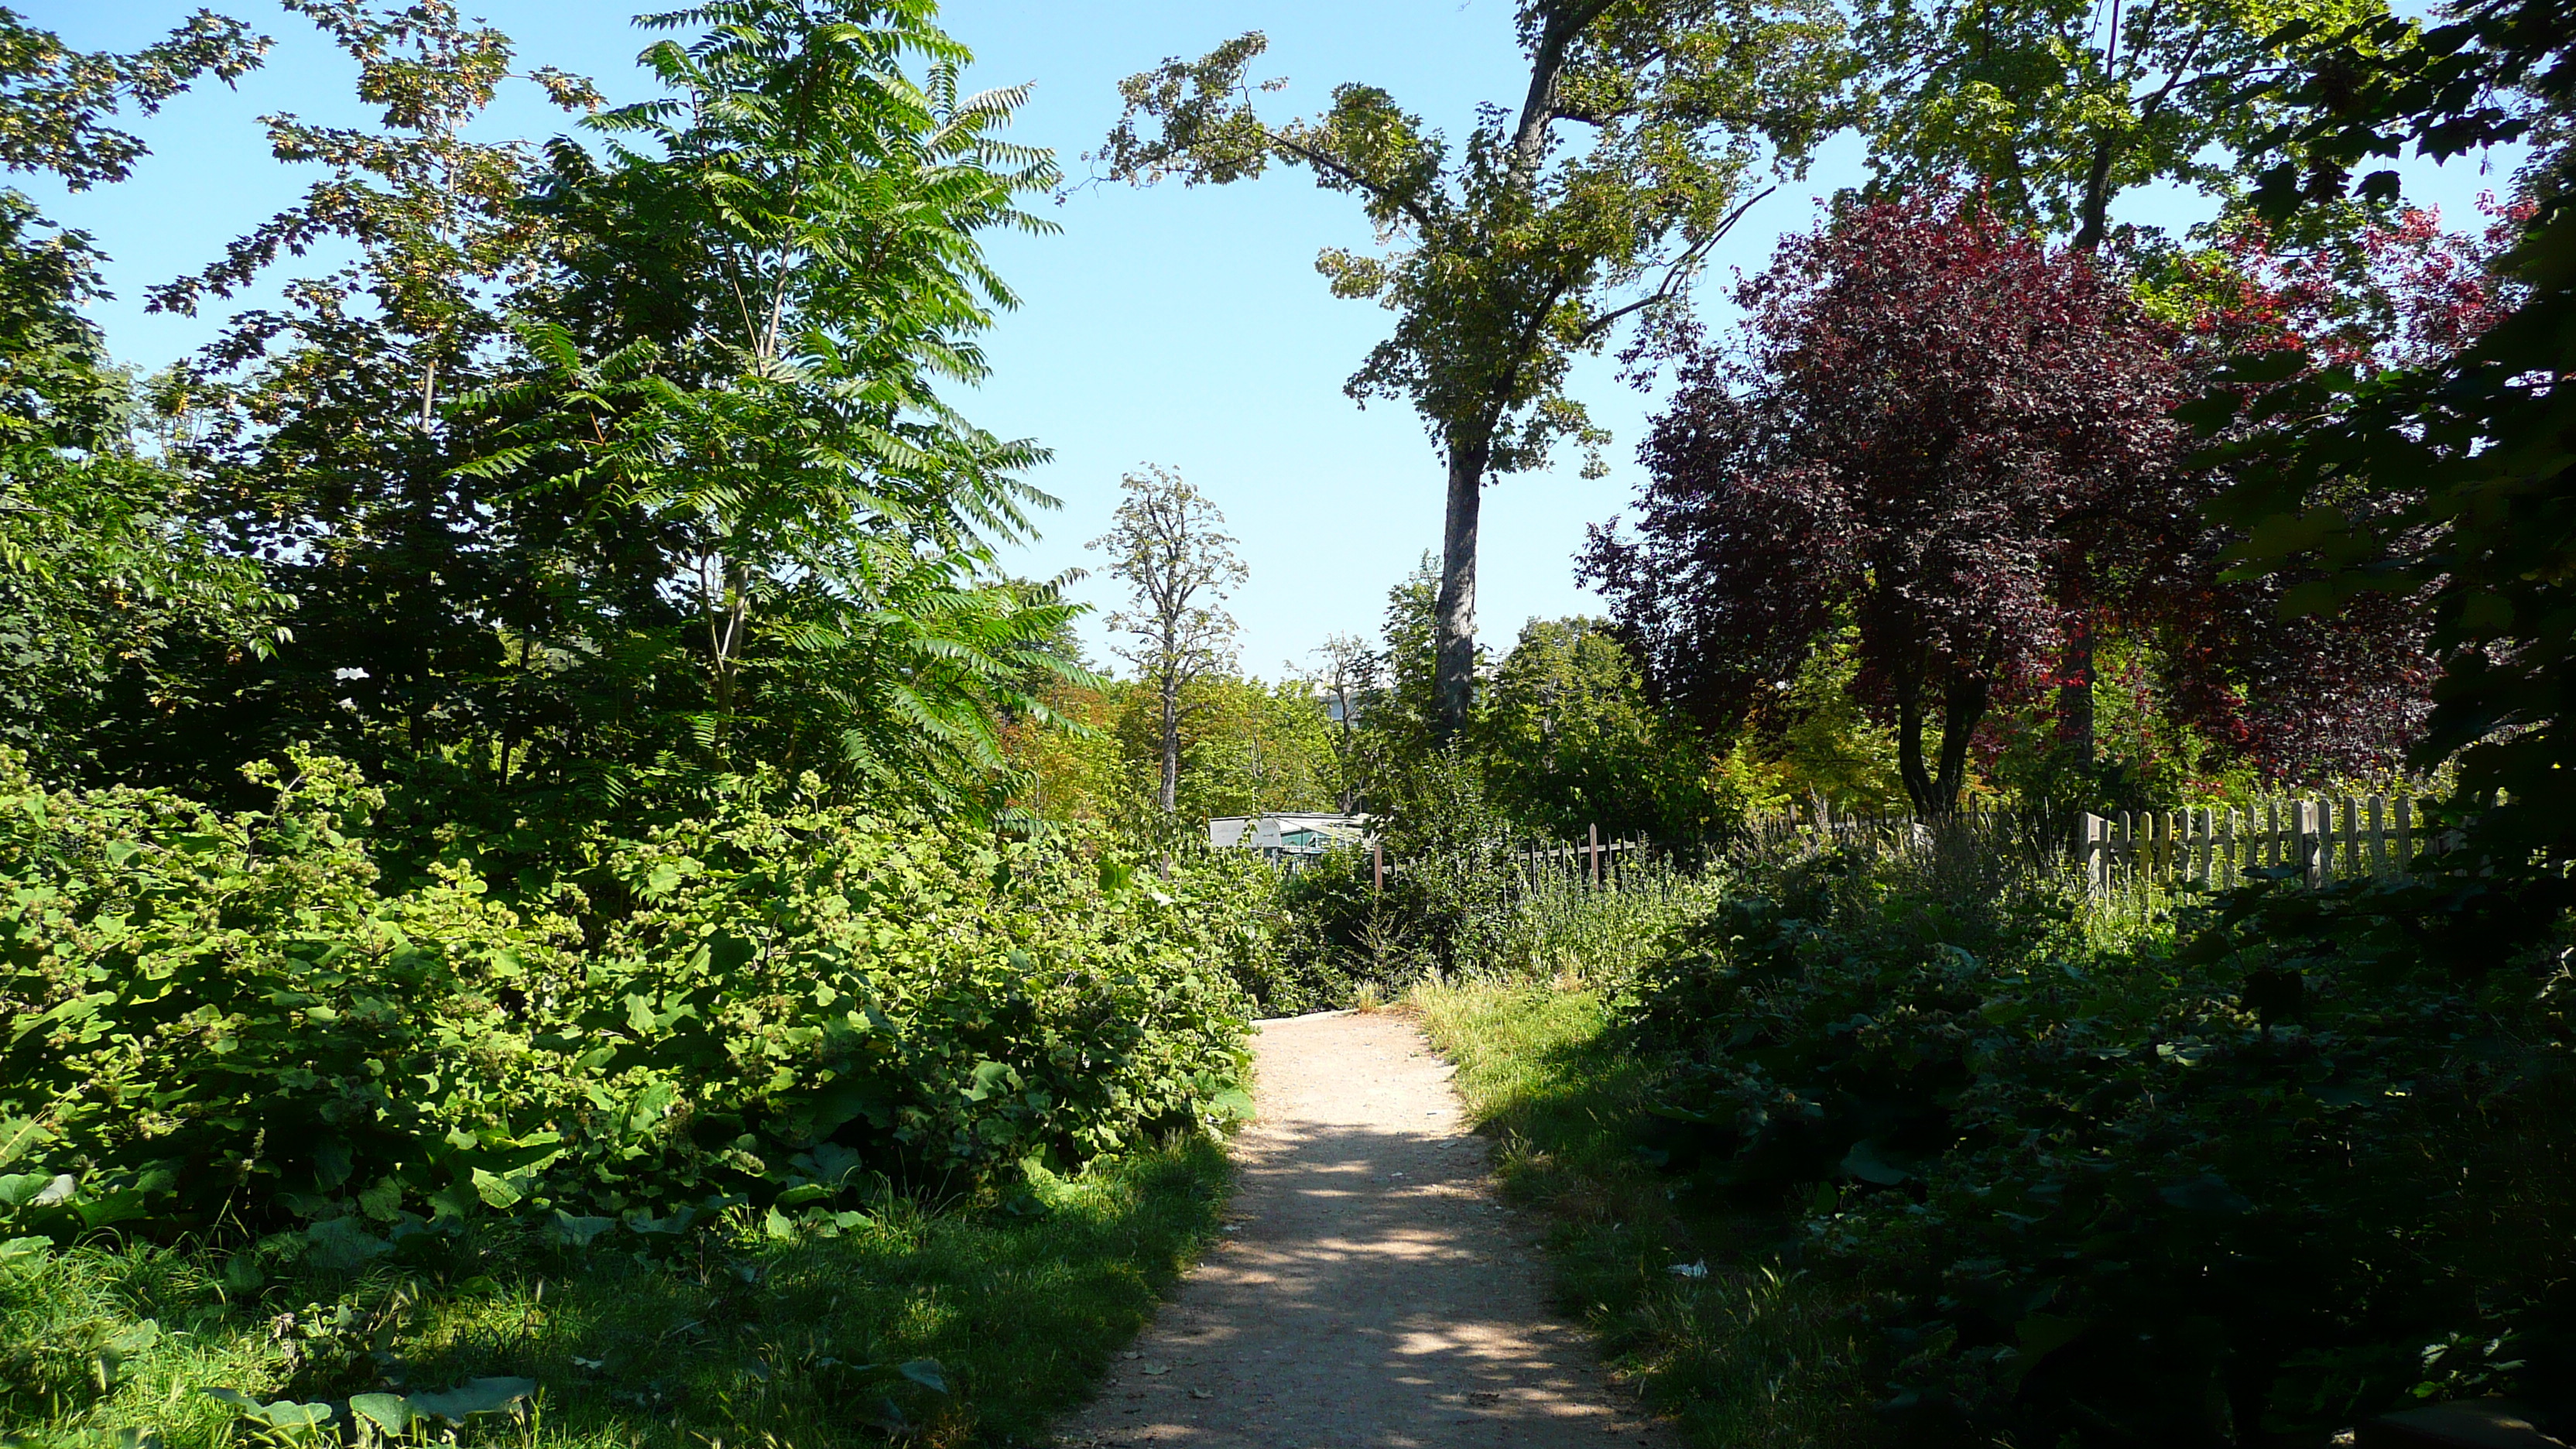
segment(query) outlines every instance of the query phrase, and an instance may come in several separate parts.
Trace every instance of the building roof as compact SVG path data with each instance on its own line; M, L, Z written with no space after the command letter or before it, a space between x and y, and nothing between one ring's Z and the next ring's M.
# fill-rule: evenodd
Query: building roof
M1212 818L1209 822L1209 844L1218 848L1283 849L1283 837L1302 833L1336 842L1359 842L1370 836L1374 822L1366 815L1290 812L1256 816Z

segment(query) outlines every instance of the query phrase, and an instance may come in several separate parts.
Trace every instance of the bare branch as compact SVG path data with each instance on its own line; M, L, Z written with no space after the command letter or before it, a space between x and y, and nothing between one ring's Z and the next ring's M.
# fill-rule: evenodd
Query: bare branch
M1579 343L1586 344L1624 318L1645 308L1669 301L1707 253L1754 205L1781 189L1775 184L1740 204L1707 236L1695 243L1670 265L1652 293L1615 309L1592 322L1581 333Z

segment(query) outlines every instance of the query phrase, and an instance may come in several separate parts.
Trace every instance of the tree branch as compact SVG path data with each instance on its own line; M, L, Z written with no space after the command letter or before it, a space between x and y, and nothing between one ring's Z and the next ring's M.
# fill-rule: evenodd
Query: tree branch
M1648 295L1617 308L1588 324L1580 335L1578 345L1586 344L1627 316L1643 309L1669 300L1676 293L1681 282L1714 245L1725 236L1752 206L1780 189L1777 183L1740 204L1706 237L1695 243L1670 265L1655 290Z
M1610 8L1611 0L1581 0L1568 10L1552 14L1532 54L1532 76L1516 132L1511 172L1515 190L1525 190L1535 178L1544 157L1547 130L1554 117L1554 92L1569 46L1580 33Z
M1415 199L1391 190L1330 154L1296 141L1264 124L1261 132L1270 146L1303 161L1320 172L1329 172L1388 206L1401 212L1427 232L1436 226L1437 219Z

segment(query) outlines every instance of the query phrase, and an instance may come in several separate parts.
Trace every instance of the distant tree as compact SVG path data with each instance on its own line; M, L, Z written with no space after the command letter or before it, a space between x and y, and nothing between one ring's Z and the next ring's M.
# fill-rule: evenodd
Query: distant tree
M1613 834L1644 833L1667 839L1697 838L1714 829L1721 806L1710 777L1711 753L1689 722L1667 715L1650 700L1641 671L1624 642L1602 620L1579 618L1530 621L1494 671L1475 729L1491 801L1521 826L1554 839L1572 839L1594 825Z
M1468 719L1474 680L1474 606L1482 487L1495 476L1542 467L1564 437L1595 450L1604 436L1564 386L1574 359L1601 347L1620 320L1674 308L1707 252L1751 203L1767 167L1801 168L1845 72L1833 7L1810 0L1523 0L1515 8L1530 73L1518 112L1488 106L1459 148L1373 85L1343 84L1321 117L1275 125L1258 114L1254 94L1285 82L1249 83L1246 69L1267 45L1258 31L1228 42L1197 61L1173 60L1121 83L1127 109L1099 155L1112 179L1220 184L1260 176L1272 163L1308 167L1321 187L1355 195L1389 249L1381 256L1329 248L1317 261L1337 296L1374 299L1398 315L1395 328L1345 386L1354 399L1399 398L1414 406L1447 462L1447 499L1435 609L1438 732L1453 735ZM1583 127L1584 143L1566 145L1566 128Z
M1176 813L1184 717L1199 705L1186 696L1192 682L1232 668L1235 624L1221 602L1248 574L1232 551L1233 538L1222 531L1223 517L1211 500L1170 470L1151 466L1122 478L1125 495L1110 532L1087 545L1108 555L1110 572L1130 586L1130 603L1109 616L1108 625L1131 640L1116 651L1135 666L1154 695L1159 762L1158 807L1166 817Z
M1337 802L1339 775L1330 726L1323 704L1301 680L1289 679L1273 684L1254 678L1215 674L1192 683L1187 692L1190 709L1184 732L1180 799L1183 815L1195 818L1332 809ZM1150 696L1143 698L1142 722L1149 739L1154 733Z
M1336 762L1338 809L1345 814L1357 810L1357 775L1354 762L1358 739L1359 715L1368 694L1376 688L1383 672L1380 659L1361 637L1348 634L1332 634L1314 653L1315 664L1301 674L1327 706Z
M2115 587L2098 569L2171 525L2181 473L2182 429L2171 417L2181 379L2163 328L2142 314L2122 281L2003 222L1976 194L1932 194L1848 205L1814 233L1786 241L1770 269L1738 291L1749 316L1741 359L1700 351L1644 451L1650 468L1636 540L1596 527L1582 569L1609 597L1668 693L1709 718L1739 717L1759 692L1790 681L1842 612L1856 622L1864 685L1893 705L1901 781L1918 812L1949 814L1965 785L1971 739L2000 687L2031 687L2064 646L2073 604ZM1925 726L1938 719L1938 742L1926 756Z

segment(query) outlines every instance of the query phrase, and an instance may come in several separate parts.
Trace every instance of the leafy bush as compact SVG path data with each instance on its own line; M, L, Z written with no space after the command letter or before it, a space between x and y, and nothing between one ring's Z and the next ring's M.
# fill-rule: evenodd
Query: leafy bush
M1846 1270L1868 1291L1895 1408L2026 1443L2311 1443L2407 1400L2506 1390L2545 1396L2576 1382L2576 1256L2558 1228L2576 1208L2576 1080L2568 1069L2570 979L2558 947L2506 956L2475 944L2530 936L2496 929L2477 884L2356 884L2316 892L2267 882L2184 914L2180 930L2110 930L2075 897L1967 849L1897 864L1818 855L1784 868L1678 931L1623 1004L1633 1044L1662 1054L1664 1083L1651 1150L1699 1190L1792 1207L1811 1257Z
M1204 862L1150 877L1094 835L1002 842L835 807L719 802L709 816L628 838L567 842L560 878L498 887L460 858L394 889L366 844L376 793L335 760L301 758L269 811L226 815L159 792L42 793L13 756L0 760L0 1001L12 1023L0 1063L0 1233L65 1238L115 1223L160 1236L236 1219L259 1230L297 1229L319 1254L357 1261L482 1214L509 1213L578 1241L614 1227L669 1234L729 1204L779 1216L829 1211L866 1181L939 1196L1011 1181L1024 1161L1070 1167L1164 1129L1240 1109L1246 998L1235 977L1266 957L1269 931L1231 866Z

